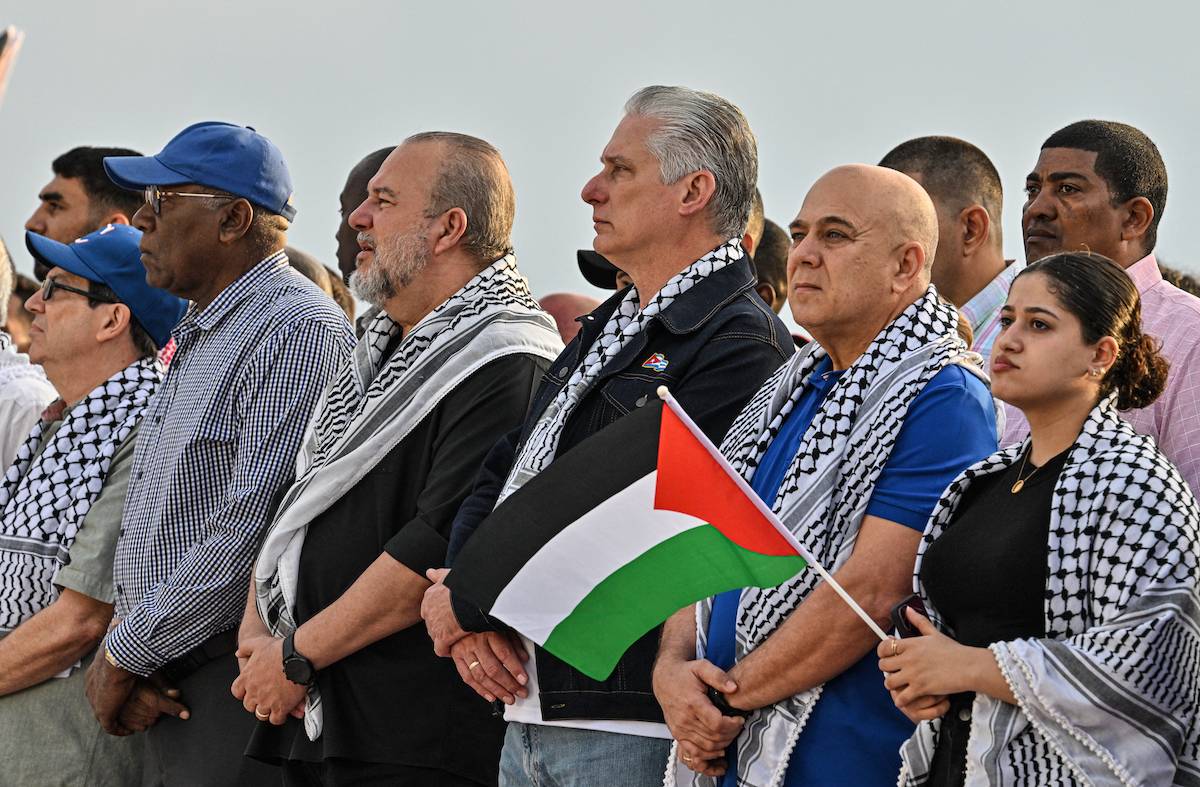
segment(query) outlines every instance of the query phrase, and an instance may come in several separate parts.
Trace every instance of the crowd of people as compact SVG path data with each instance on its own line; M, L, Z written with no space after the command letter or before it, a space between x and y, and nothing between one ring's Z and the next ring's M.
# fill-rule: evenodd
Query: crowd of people
M580 196L591 207L595 247L576 255L582 280L613 293L604 302L573 292L535 298L512 246L515 192L500 151L473 135L430 130L363 157L341 191L336 271L286 244L294 193L282 151L253 128L214 122L189 125L150 157L125 148L78 147L57 158L25 235L37 282L0 265L0 785L475 785L610 786L1200 784L1200 300L1189 277L1163 269L1153 251L1168 192L1165 163L1146 134L1122 123L1086 119L1049 134L1024 181L1023 260L1005 259L1001 234L1002 176L976 145L938 135L903 141L875 164L840 165L815 181L786 227L767 218L759 191L757 145L746 116L720 95L655 85L634 93ZM663 384L785 526L890 636L882 640L812 571L772 588L736 588L680 610L628 649L608 680L593 680L447 586L458 554L504 500L597 432L653 401ZM607 468L576 465L578 494L587 494ZM787 305L801 331L793 336L777 315ZM371 307L355 321L355 297Z

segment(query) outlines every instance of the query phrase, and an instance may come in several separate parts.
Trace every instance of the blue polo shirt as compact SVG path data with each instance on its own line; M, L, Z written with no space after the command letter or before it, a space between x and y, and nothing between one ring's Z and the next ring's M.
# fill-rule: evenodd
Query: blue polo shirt
M922 532L943 491L963 469L997 450L997 440L994 409L988 387L976 376L957 365L949 365L936 374L912 402L889 459L879 475L866 513ZM912 735L914 726L894 705L883 684L873 650L826 685L791 755L784 787L843 785L857 787L894 786L900 767L899 746ZM764 455L750 485L765 503L773 505L806 431L842 372L832 370L828 356L818 364L804 393ZM707 659L725 670L733 666L735 622L740 589L716 596L709 627ZM735 787L736 751L732 745L727 753L729 768L720 787Z

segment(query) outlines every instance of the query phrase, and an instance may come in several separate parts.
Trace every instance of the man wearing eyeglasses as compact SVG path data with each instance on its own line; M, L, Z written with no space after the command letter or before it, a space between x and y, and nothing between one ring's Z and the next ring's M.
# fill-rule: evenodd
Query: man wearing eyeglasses
M132 692L149 680L163 680L178 688L190 715L186 721L169 715L145 720L147 784L252 785L278 781L276 770L241 756L254 723L227 691L238 672L233 654L252 563L275 493L290 481L302 433L321 391L355 343L347 319L333 301L288 264L284 250L289 222L294 216L291 179L279 149L251 128L208 122L187 127L154 156L105 159L108 175L121 187L143 191L145 202L132 219L143 234L140 249L148 283L194 303L173 334L178 347L170 374L148 410L133 461L132 474L114 566L116 622L88 674L87 692L98 721L111 734L127 732L120 718Z
M126 225L110 225L66 245L34 233L26 233L27 247L48 272L42 286L25 304L32 315L30 357L43 368L59 394L28 433L0 481L0 623L0 758L3 784L47 784L50 768L56 783L82 784L98 777L111 784L137 783L142 765L140 740L108 737L97 726L84 695L84 666L91 661L112 617L114 596L112 567L138 429L147 404L160 385L163 373L154 356L186 309L186 302L147 284L137 248L141 233ZM179 714L183 706L148 686L135 694L130 710L149 707Z

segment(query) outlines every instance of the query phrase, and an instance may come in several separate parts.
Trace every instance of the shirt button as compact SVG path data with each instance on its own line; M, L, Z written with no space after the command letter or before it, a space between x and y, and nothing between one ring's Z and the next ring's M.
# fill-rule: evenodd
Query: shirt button
M558 377L565 377L569 371L568 367L563 366L558 372Z
M963 708L958 712L958 716L959 720L965 722L970 721L972 716L970 708Z
M643 395L635 401L635 406L640 408L644 406L648 399L647 395Z

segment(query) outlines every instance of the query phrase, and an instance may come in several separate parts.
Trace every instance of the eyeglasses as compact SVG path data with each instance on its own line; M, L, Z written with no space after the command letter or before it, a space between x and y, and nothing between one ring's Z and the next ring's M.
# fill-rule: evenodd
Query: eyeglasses
M53 278L47 277L43 283L41 289L41 297L44 302L49 302L53 297L56 290L61 290L81 295L87 298L91 301L95 301L103 303L119 303L119 301L113 298L97 294L61 283L57 279Z
M222 193L209 193L162 191L155 184L144 187L144 202L150 206L155 216L160 215L162 198L167 197L180 197L220 199L238 199L234 195Z

